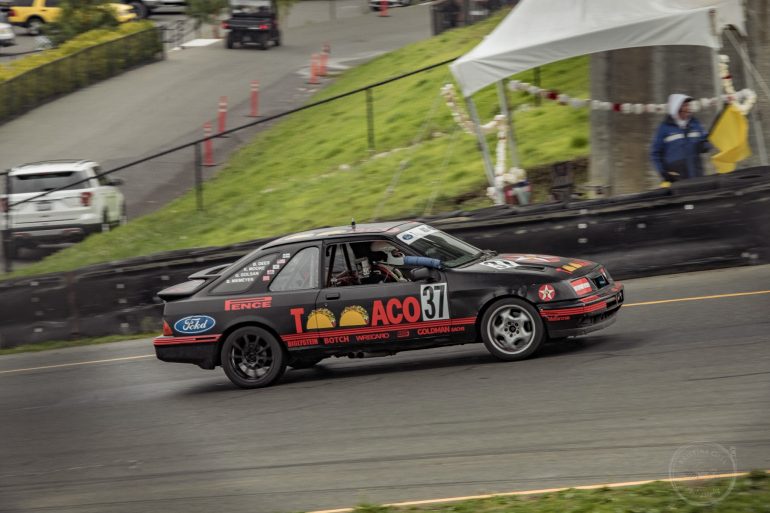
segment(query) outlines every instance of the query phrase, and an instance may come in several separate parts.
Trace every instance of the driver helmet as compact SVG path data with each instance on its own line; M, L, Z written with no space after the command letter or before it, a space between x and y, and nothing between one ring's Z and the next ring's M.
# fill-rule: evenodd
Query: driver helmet
M402 251L386 241L376 241L371 244L371 252L383 252L386 256L386 263L390 265L404 265L404 255Z

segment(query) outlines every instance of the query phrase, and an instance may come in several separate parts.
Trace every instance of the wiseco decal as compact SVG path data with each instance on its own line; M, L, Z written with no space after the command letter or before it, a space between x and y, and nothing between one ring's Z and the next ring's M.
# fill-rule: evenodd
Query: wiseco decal
M224 304L225 311L234 311L258 309L267 308L271 308L272 296L262 296L260 297L246 298L242 299L226 300Z

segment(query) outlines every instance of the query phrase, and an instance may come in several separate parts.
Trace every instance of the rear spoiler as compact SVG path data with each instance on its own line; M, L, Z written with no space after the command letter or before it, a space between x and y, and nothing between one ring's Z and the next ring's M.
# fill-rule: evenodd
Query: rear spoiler
M157 293L158 297L165 301L171 301L185 298L192 295L202 288L205 283L210 280L219 277L225 269L229 267L231 263L223 264L202 270L192 274L188 277L188 281L183 282L164 289Z

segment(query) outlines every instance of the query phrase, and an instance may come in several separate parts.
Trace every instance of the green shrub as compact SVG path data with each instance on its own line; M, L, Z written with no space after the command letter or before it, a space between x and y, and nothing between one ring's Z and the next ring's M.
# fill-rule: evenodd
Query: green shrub
M77 36L58 47L25 57L0 66L0 122L23 113L51 99L113 76L133 66L155 60L161 55L162 48L158 31L149 21L126 23L113 30L97 29Z

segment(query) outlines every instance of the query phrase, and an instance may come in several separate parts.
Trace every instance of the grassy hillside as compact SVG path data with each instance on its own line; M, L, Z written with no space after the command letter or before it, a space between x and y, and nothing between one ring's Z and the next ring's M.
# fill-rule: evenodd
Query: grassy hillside
M367 150L366 102L363 93L296 114L262 133L230 159L218 176L205 184L206 213L197 213L192 193L151 214L107 234L100 234L15 273L32 274L76 268L84 265L174 249L227 244L325 225L347 224L353 217L359 222L380 218L404 217L491 204L485 198L486 179L475 138L457 129L439 89L452 78L446 66L374 89L376 152ZM588 112L544 101L542 107L520 108L534 99L522 93L511 93L520 155L525 169L588 154ZM460 55L475 46L500 20L503 14L475 26L454 30L375 59L340 76L314 99L328 97ZM588 59L584 57L549 65L541 69L541 85L575 95L588 94ZM483 122L489 120L499 109L494 86L475 95ZM515 77L531 82L532 72Z

